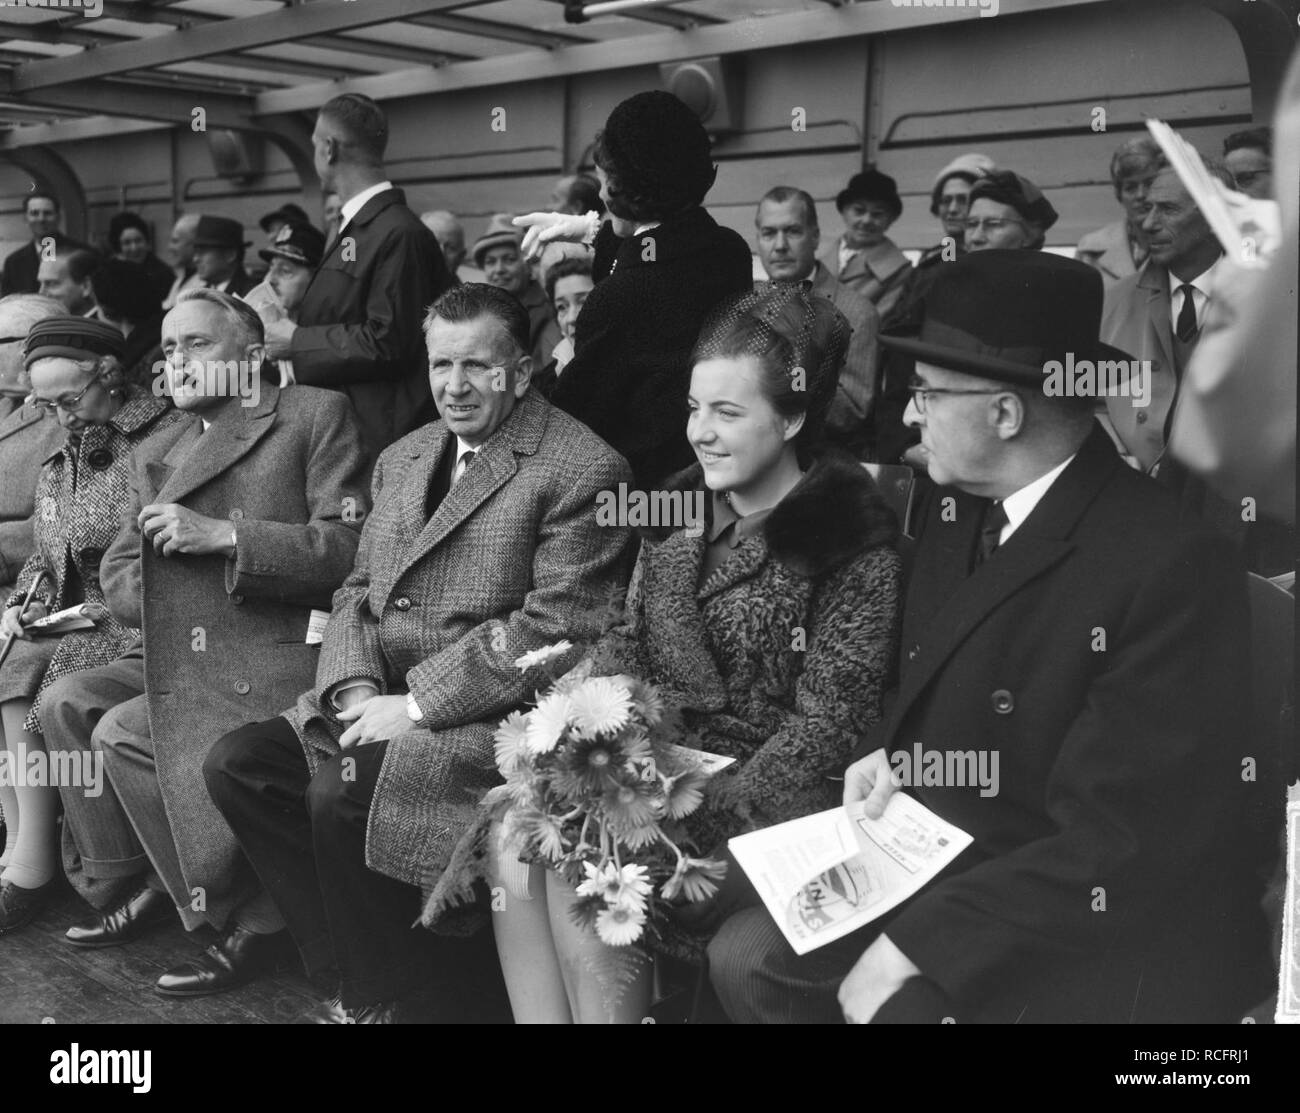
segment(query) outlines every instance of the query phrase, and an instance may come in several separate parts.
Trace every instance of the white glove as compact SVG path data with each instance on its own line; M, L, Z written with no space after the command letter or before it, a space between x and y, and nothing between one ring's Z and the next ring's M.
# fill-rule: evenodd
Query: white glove
M513 219L512 223L527 229L522 242L522 254L527 259L534 259L540 256L542 248L548 243L556 241L579 243L589 243L593 241L600 222L599 215L591 211L584 215L577 215L558 213L533 212Z

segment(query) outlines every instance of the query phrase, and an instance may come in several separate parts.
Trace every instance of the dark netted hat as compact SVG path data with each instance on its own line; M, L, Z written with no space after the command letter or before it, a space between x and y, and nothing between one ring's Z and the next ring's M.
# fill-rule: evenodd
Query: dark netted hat
M969 206L981 198L1011 206L1026 220L1035 224L1044 232L1052 227L1058 219L1058 213L1033 182L1009 170L993 170L973 185L969 197Z
M619 195L635 205L648 205L665 212L677 212L699 204L713 184L715 174L709 136L695 113L680 99L666 91L650 91L634 95L620 103L610 114L598 140L608 171L617 181Z
M63 357L78 360L94 359L103 356L112 355L120 358L124 350L124 337L119 329L97 320L70 315L47 318L34 325L28 333L24 347L24 365L29 369L36 360L48 357Z
M800 282L762 284L753 291L728 299L713 311L702 327L694 355L694 361L743 354L762 356L777 347L783 338L792 351L785 371L792 377L802 368L809 415L822 418L834 398L852 330L848 320L830 300L811 292Z

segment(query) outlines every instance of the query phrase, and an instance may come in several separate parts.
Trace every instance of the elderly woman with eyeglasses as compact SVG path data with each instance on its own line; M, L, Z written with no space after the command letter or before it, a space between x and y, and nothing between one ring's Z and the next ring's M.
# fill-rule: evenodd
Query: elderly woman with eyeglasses
M1058 214L1039 188L1030 180L1010 170L991 170L970 189L965 227L965 246L968 251L995 249L1040 249L1044 246L1046 233L1057 221Z
M59 801L40 735L39 694L58 677L114 661L138 636L139 631L122 626L108 614L98 576L99 560L116 534L128 494L130 452L147 437L177 422L193 420L141 388L123 384L120 361L124 343L120 330L91 319L58 315L39 322L29 330L24 347L25 372L32 388L30 403L53 413L67 434L61 449L46 460L37 482L34 522L35 550L22 569L0 619L0 634L15 636L11 653L0 669L0 753L6 754L6 846L0 874L0 934L20 928L37 916L52 890L58 866L55 823ZM46 639L35 638L25 627L48 614L83 603L98 604L103 615L94 627Z

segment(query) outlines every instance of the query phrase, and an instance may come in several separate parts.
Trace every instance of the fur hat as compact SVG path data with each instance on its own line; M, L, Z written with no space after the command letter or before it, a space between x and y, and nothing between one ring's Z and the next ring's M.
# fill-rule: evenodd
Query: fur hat
M980 198L1011 206L1027 221L1037 225L1044 233L1056 223L1058 214L1039 188L1031 181L1009 170L994 170L973 185L969 198L970 205Z
M599 163L613 180L615 205L640 211L651 209L664 216L700 205L716 177L709 136L696 114L680 99L666 91L650 91L634 95L615 106L597 140Z

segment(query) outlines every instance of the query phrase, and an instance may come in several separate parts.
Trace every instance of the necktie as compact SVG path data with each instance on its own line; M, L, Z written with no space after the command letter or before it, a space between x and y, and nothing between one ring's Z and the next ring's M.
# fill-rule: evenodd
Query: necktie
M975 562L976 567L984 563L999 546L1002 529L1008 524L1008 519L1001 500L995 500L987 507L979 536Z
M1193 291L1194 287L1189 284L1183 284L1178 287L1183 296L1182 305L1176 323L1176 336L1181 343L1191 343L1196 337L1198 329Z
M465 450L458 459L456 471L454 475L452 485L455 486L463 477L476 454L476 450Z

